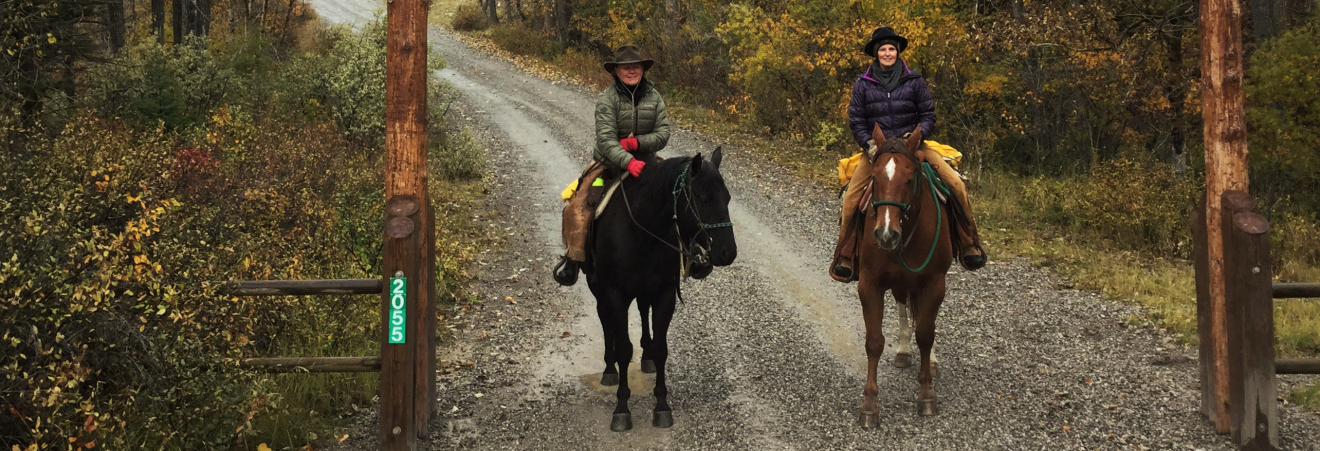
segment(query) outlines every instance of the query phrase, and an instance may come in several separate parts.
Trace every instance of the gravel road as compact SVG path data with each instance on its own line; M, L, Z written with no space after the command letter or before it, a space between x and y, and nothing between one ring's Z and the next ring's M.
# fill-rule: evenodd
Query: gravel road
M865 376L862 319L854 285L834 283L826 273L837 221L835 193L763 160L748 149L756 143L728 143L679 128L669 143L668 157L725 148L723 170L734 199L731 210L739 245L738 261L701 281L688 281L671 330L670 397L676 425L668 430L649 426L651 376L632 370L634 430L623 433L609 432L614 390L597 385L604 350L593 299L583 283L567 289L553 283L548 272L560 252L558 192L589 160L596 92L568 83L548 81L475 49L435 26L430 41L449 63L440 74L462 92L450 112L486 145L495 175L488 202L491 229L507 236L506 247L481 253L477 269L481 306L445 311L457 341L440 351L439 414L422 449L788 449L1054 450L1059 449L1232 449L1228 437L1215 435L1200 414L1195 349L1185 349L1157 329L1129 324L1141 309L1091 293L1060 288L1066 281L1017 259L1000 260L975 273L954 271L936 331L941 370L936 382L941 416L924 418L916 416L916 367L901 369L889 365L896 339L890 335L880 370L881 428L861 431L855 424ZM1286 450L1320 450L1320 416L1284 404L1280 409L1281 441ZM322 16L335 23L369 19L377 4L369 0L310 0ZM335 449L374 449L375 413L365 413L355 420L360 428ZM892 302L885 320L889 334L896 330ZM633 313L633 345L640 339L640 323Z

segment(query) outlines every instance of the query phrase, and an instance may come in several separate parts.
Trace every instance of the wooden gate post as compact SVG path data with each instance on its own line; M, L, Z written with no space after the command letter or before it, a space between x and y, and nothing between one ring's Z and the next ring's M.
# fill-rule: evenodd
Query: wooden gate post
M379 426L381 449L387 451L411 451L416 449L416 403L419 395L416 384L416 369L420 364L416 343L418 318L424 313L419 309L423 271L420 237L424 234L419 229L421 216L417 197L409 195L393 196L386 204L387 218L384 231L382 274L384 285L382 313L381 366L379 389Z
M416 226L411 252L417 253L417 271L408 274L410 294L416 293L416 317L409 311L409 331L408 346L414 358L409 377L397 381L409 386L412 394L407 419L411 424L407 429L412 438L395 448L386 446L386 434L394 431L385 426L385 407L382 403L382 450L411 449L416 437L426 436L427 426L435 407L435 266L434 215L429 196L427 178L427 57L429 50L426 33L427 21L427 2L423 0L390 0L387 5L386 82L386 151L385 196L392 201L399 196L412 196L416 206L406 215ZM396 258L394 254L405 249L384 247L386 263ZM382 367L382 394L385 390L384 361Z
M1245 136L1245 118L1243 110L1243 81L1241 11L1237 0L1200 0L1202 92L1202 104L1206 153L1206 240L1196 245L1206 246L1208 310L1197 314L1211 314L1209 320L1211 332L1215 337L1225 338L1225 309L1221 211L1221 194L1228 190L1247 190L1247 150ZM1229 415L1222 398L1212 405L1203 406L1218 433L1230 432ZM1218 375L1226 375L1227 344L1217 340L1201 346L1210 345L1210 371ZM1224 394L1227 390L1226 378L1210 378L1213 391Z
M1224 235L1228 341L1229 397L1231 431L1234 442L1249 450L1275 450L1278 444L1277 417L1277 387L1275 371L1272 277L1268 230L1270 225L1262 216L1250 211L1232 212L1230 220L1225 221ZM1224 194L1225 206L1240 203L1242 198L1251 199L1240 191L1229 191Z

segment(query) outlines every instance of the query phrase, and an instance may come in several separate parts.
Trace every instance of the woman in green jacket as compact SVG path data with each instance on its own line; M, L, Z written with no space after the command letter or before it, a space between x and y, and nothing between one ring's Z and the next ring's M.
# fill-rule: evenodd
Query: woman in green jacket
M663 98L644 74L654 64L653 60L644 58L637 46L625 45L615 50L614 60L603 64L604 69L613 75L615 82L600 95L595 107L596 135L593 160L578 183L580 188L563 210L563 237L566 253L554 270L554 279L562 285L571 285L576 282L580 264L585 260L586 240L596 207L588 200L591 184L603 174L607 180L625 171L633 177L642 177L646 163L658 161L657 153L667 145L671 128Z

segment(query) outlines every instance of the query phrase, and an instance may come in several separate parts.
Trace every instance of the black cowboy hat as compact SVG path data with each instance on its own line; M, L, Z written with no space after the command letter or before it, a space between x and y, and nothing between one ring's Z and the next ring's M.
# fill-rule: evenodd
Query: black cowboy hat
M602 64L606 71L613 73L616 66L633 63L640 63L644 71L649 69L654 64L653 60L644 58L639 48L633 45L625 45L616 49L614 53L614 60Z
M899 53L903 52L906 48L909 40L897 34L891 27L879 27L872 32L871 37L863 49L866 55L874 57L879 46L885 43L891 43L895 45Z

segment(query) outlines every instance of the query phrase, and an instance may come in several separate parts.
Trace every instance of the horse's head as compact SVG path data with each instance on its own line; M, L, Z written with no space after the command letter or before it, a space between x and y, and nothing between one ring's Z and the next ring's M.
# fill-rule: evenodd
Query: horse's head
M722 149L718 147L707 162L700 153L690 160L686 173L687 199L689 207L682 207L678 217L680 230L684 238L706 250L709 256L709 263L715 266L726 266L732 264L738 254L728 207L731 198L719 169L722 159ZM696 278L703 278L710 272L706 269L692 275Z
M906 140L898 139L886 139L878 125L874 127L873 138L877 151L867 156L872 163L873 177L871 204L876 216L876 225L873 231L873 235L881 250L892 251L898 248L903 239L902 220L914 201L913 197L917 171L921 158L918 150L922 142L921 130L919 126Z

